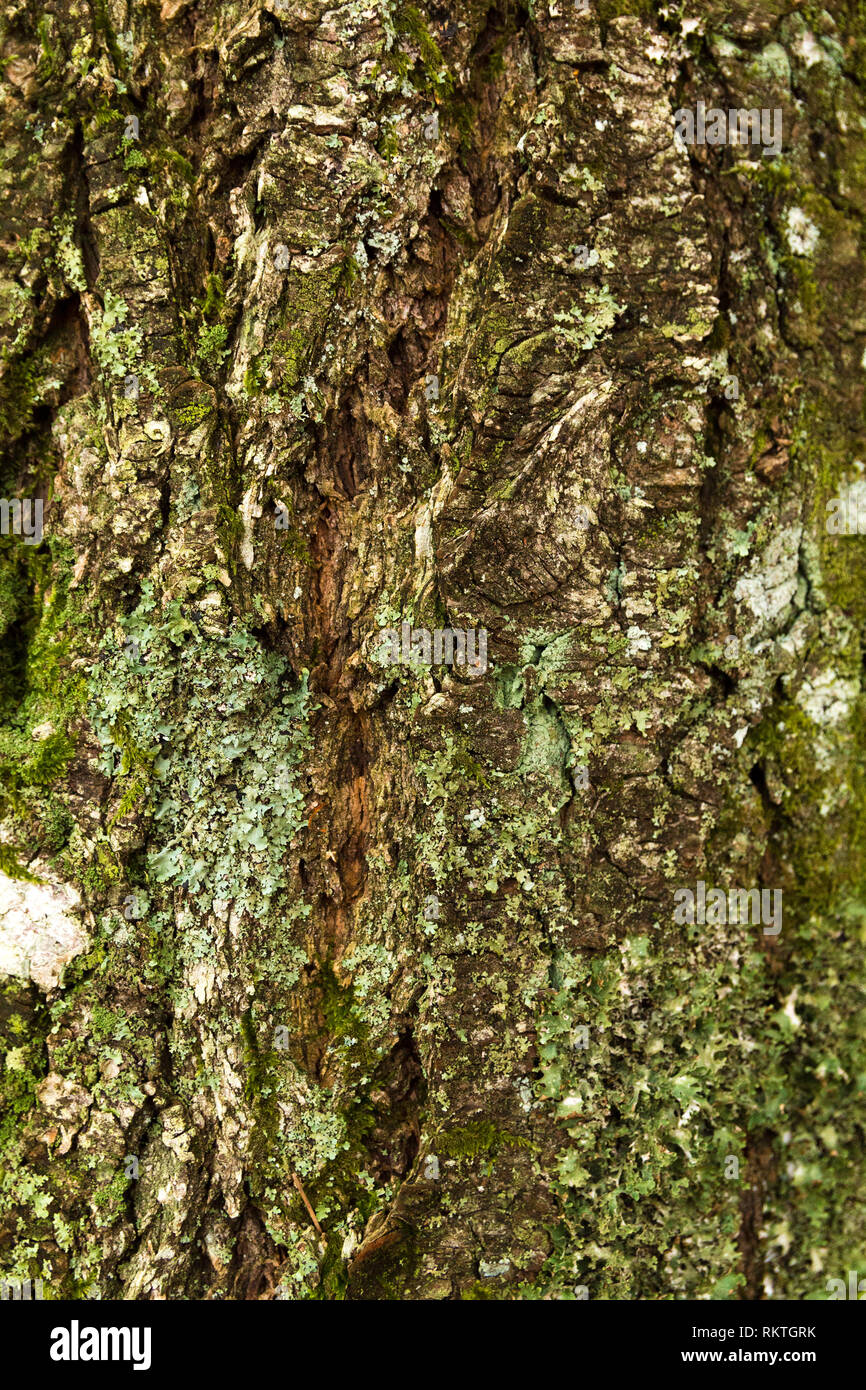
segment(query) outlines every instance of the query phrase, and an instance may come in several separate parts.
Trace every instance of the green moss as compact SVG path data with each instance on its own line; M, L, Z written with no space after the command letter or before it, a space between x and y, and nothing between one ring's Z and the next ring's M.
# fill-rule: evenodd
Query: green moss
M307 372L319 361L324 331L343 289L349 289L352 274L343 263L318 271L287 274L284 296L285 308L282 321L267 352L251 364L249 379L252 395L261 392L265 375L272 375L282 398L286 399L298 386Z
M57 336L53 335L39 348L29 347L18 354L4 345L2 356L5 370L0 381L0 432L9 442L18 439L33 426L35 412L48 394L57 390L60 385L52 357L59 345Z
M63 544L49 539L42 548L17 546L13 553L16 576L2 640L3 669L0 684L0 815L10 817L20 842L49 849L60 847L59 835L69 819L61 797L51 790L60 786L76 748L71 729L85 702L85 680L72 664L85 639L89 621L83 607L69 594L69 550ZM15 873L15 855L10 853L9 869Z
M503 1148L521 1148L532 1150L534 1145L527 1139L499 1128L489 1120L479 1120L464 1126L443 1131L436 1136L435 1143L437 1153L444 1158L473 1159L483 1155L495 1156Z
M255 1012L253 1006L240 1018L240 1027L243 1044L244 1070L244 1095L255 1116L256 1126L256 1143L260 1163L267 1168L269 1158L273 1153L279 1130L278 1091L279 1057L274 1049L263 1045L263 1030L255 1026Z
M148 165L147 159L138 147L133 145L126 141L122 149L124 170L128 172L140 169L146 169Z
M386 54L386 61L401 76L407 77L417 89L432 98L448 97L455 88L454 77L447 65L439 47L416 6L404 4L393 17L394 29L398 38L398 49ZM416 60L410 64L405 49L411 45L419 55Z

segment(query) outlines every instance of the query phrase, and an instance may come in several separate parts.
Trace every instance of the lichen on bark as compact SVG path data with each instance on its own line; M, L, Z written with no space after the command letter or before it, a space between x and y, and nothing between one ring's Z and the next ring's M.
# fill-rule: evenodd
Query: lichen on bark
M47 973L10 969L3 982L0 1261L3 1276L43 1278L47 1297L410 1299L825 1298L828 1278L866 1271L860 1163L864 1133L864 559L863 540L827 531L827 499L857 484L863 435L866 20L859 5L593 3L380 3L49 0L37 13L12 0L0 18L4 218L0 288L0 492L45 503L42 543L0 536L0 861L10 901L56 891L77 915L77 948ZM487 632L487 670L381 663L377 635L401 625ZM678 142L674 113L697 105L782 111L782 151ZM760 922L676 920L675 892L699 883L783 893L782 932L765 935Z

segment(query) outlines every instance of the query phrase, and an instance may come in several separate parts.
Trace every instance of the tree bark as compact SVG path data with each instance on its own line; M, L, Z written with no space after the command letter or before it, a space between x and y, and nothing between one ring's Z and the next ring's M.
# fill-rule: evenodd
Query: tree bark
M43 533L0 537L0 842L4 1043L0 1263L4 1278L42 1277L48 1297L415 1299L816 1298L864 1260L864 542L827 528L828 499L858 497L866 336L864 23L860 6L710 1L688 16L636 0L403 3L50 0L37 10L13 0L2 12L2 496L44 503ZM781 113L781 149L676 139L676 112L698 106ZM381 658L381 630L487 634L482 668ZM728 905L735 889L766 894L748 918Z

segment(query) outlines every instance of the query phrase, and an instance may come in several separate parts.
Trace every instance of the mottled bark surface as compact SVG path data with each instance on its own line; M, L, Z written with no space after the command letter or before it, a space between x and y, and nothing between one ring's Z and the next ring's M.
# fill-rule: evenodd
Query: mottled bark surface
M0 1272L44 1279L46 1296L147 1298L826 1298L826 1279L866 1268L862 1168L864 1129L864 539L827 533L825 502L859 475L866 339L866 20L858 4L577 5L571 0L451 4L51 0L38 10L14 0L2 9L2 496L44 500L42 543L2 536L0 726L4 1091L0 1185ZM488 670L378 663L377 632L401 624L487 630ZM676 142L674 112L697 104L782 110L783 151ZM783 924L677 922L674 894L697 884L783 892Z

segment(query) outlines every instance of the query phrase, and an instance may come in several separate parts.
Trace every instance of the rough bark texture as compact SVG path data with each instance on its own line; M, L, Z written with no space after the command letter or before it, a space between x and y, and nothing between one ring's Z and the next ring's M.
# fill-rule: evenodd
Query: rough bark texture
M866 1270L862 1165L864 1130L864 540L826 532L825 502L858 473L866 348L866 16L858 3L576 4L571 0L481 2L148 0L13 0L2 9L2 495L45 500L42 544L2 536L0 748L5 969L0 1271L44 1279L46 1296L149 1298L824 1298L828 1278ZM377 663L377 631L400 624L488 630L487 672ZM674 111L697 104L783 110L783 152L677 143ZM674 893L697 883L783 891L783 925L677 923Z

